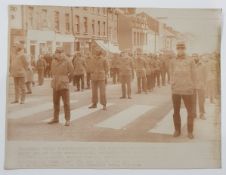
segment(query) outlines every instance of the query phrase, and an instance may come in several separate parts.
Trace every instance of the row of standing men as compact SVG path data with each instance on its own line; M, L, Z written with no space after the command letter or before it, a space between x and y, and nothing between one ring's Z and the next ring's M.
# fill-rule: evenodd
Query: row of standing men
M98 93L100 102L103 106L103 109L106 110L107 99L106 98L106 85L109 69L109 65L110 63L110 71L113 78L113 83L120 81L122 89L122 96L119 98L126 98L131 99L131 82L134 78L134 74L136 73L137 83L137 93L152 91L156 84L160 87L160 77L161 75L162 85L165 85L165 79L167 75L168 83L170 80L170 74L174 75L173 82L171 79L173 98L174 112L178 110L177 105L179 104L178 99L181 95L181 89L185 89L187 94L187 90L189 84L189 96L193 94L194 88L192 84L194 76L190 77L195 71L193 63L191 69L186 66L190 65L190 61L184 56L184 52L182 52L182 57L177 55L176 61L172 62L171 58L153 55L146 55L138 52L135 58L131 57L128 53L123 52L119 55L114 55L109 63L105 56L102 51L96 50L95 55L89 55L83 58L79 52L74 56L72 60L66 58L62 48L57 48L53 60L52 58L51 69L52 79L51 83L53 90L53 94L54 114L53 118L48 124L59 123L60 101L61 96L64 103L65 121L66 119L65 125L70 126L70 103L69 84L72 80L80 91L80 80L84 80L85 73L87 78L87 85L90 89L90 80L92 87L92 105L88 108L96 108L98 101ZM25 97L23 88L27 70L29 70L24 53L22 48L18 47L17 50L17 54L12 63L12 74L14 78L15 88L16 94L15 103L19 103L19 91L22 90L21 103L24 103ZM191 128L192 118L194 117L192 104L191 100L188 104L185 99L185 107L187 103L187 109L189 113L189 119L188 126L191 138L193 137ZM174 121L177 132L173 135L177 136L181 133L178 128L179 114L174 113L174 117L177 116ZM45 64L41 57L37 62L37 66L41 65L41 63ZM182 51L186 47L178 45L178 51ZM172 69L172 63L175 63L176 69ZM186 77L189 78L187 82L184 81ZM175 91L175 88L179 88L179 91ZM199 80L195 83L199 85ZM182 95L183 99L185 97L183 93ZM192 74L188 72L192 70ZM200 75L199 71L196 75ZM81 88L83 89L84 85Z
M109 74L109 61L101 50L96 50L95 55L89 55L85 58L82 57L80 53L75 54L72 60L66 59L62 48L58 48L55 54L55 58L52 63L51 69L52 77L53 77L52 84L53 89L54 93L53 95L55 110L54 114L54 118L49 122L50 124L59 122L59 100L61 95L64 101L65 111L66 126L70 125L70 118L69 101L68 103L69 95L69 82L73 81L77 87L77 91L84 89L84 78L86 73L87 81L87 85L90 89L90 80L92 87L92 105L88 108L96 108L99 99L101 105L103 105L103 110L106 110L107 99L106 96L106 88L107 78ZM158 86L160 86L160 68L161 64L160 60L157 56L153 56L143 55L138 52L136 58L132 58L126 52L122 52L119 57L113 57L110 64L113 78L113 82L115 83L115 76L118 73L122 89L122 96L119 98L126 98L131 99L131 82L134 77L134 72L136 72L137 82L137 93L139 94L143 91L146 93L153 90L156 81ZM115 67L112 67L114 61L118 63L118 70L115 71Z
M121 54L114 54L111 58L106 60L108 65L107 69L111 68L110 69L110 76L107 72L105 75L106 84L109 76L112 77L113 83L114 84L121 82L122 83L129 81L130 82L134 77L135 71L136 73L138 90L137 93L152 91L156 84L159 88L162 85L166 85L166 77L168 78L167 82L169 83L170 79L169 70L169 65L170 57L166 57L154 55L145 55L147 54L142 55L138 52L136 59L125 52L121 52ZM83 58L79 52L73 57L72 62L75 69L73 80L73 84L77 87L76 91L84 90L84 78L86 77L87 88L90 88L91 75L93 63L92 65L92 57L91 53L84 57ZM132 94L128 95L129 96Z

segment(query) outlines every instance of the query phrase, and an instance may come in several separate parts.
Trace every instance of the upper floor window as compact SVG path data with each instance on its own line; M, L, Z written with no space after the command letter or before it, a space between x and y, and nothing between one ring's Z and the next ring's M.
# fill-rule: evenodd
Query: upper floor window
M103 8L103 14L106 15L106 8Z
M70 20L69 13L66 13L65 16L65 26L66 32L70 32Z
M83 10L88 10L88 7L83 7Z
M106 33L106 22L104 20L103 25L103 34L105 37Z
M42 22L41 23L42 27L48 27L48 25L47 18L48 20L47 15L47 9L42 9L42 13L41 17L42 19L41 20Z
M56 31L59 31L60 25L59 16L59 12L57 11L55 11L54 16L54 25L55 23L54 27Z
M95 35L95 20L92 20L92 34Z
M77 14L75 17L75 29L78 34L80 31L80 18Z
M34 15L34 8L32 7L28 7L28 26L32 28L33 28L34 22L34 17L33 19Z
M84 25L84 33L88 33L88 18L86 17L85 16L83 20L85 21L83 21Z
M101 31L100 20L99 22L98 20L98 34L100 37Z
M134 38L133 36L134 41L134 45L138 44L137 43L137 34L138 33L134 32Z

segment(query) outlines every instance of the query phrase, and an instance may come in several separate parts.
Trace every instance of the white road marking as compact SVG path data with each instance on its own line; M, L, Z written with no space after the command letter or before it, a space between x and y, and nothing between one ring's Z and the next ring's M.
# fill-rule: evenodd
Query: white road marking
M141 116L148 111L154 108L154 106L142 105L134 105L116 114L100 123L95 126L99 127L108 128L117 129L121 129L123 128L130 123Z
M164 119L160 120L151 130L147 131L153 133L166 134L173 134L174 130L173 115L173 109L168 113L167 114L167 115L162 118ZM181 129L187 122L187 113L185 108L181 108L180 112L181 120Z
M48 100L48 98L44 97L32 97L34 98L30 97L25 99L25 104L34 102L39 101ZM9 103L9 107L21 105L19 103L15 103L13 104Z
M51 102L43 103L42 101L42 103L37 105L33 107L28 106L24 106L22 109L15 111L10 112L7 114L7 118L16 119L17 119L29 116L34 115L41 112L49 110L53 108L53 103ZM70 103L76 103L79 101L77 100L70 100ZM62 105L63 105L62 101L61 104ZM22 105L21 106L22 108Z
M35 97L31 95L32 96L26 96L25 101L25 105L29 103L40 101L42 104L43 102L43 100L50 101L52 100L52 97L48 98L45 96L43 96ZM10 103L8 105L9 107L18 106L21 104L19 103L12 103L14 104ZM71 93L70 96L70 98L73 98L77 95L75 93Z
M102 109L102 106L98 105L97 108L93 108L91 109L87 108L91 105L86 105L71 111L71 120L70 120L71 122L78 119L86 116ZM59 117L59 122L62 124L66 123L65 122L64 113L61 113ZM50 121L52 118L50 119L46 119L41 122L45 122L45 123ZM109 103L108 102L107 107L114 105L113 103Z

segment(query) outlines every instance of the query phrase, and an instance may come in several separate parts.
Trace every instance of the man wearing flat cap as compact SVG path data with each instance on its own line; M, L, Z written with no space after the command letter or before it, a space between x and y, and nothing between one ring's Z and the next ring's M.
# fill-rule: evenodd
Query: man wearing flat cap
M175 130L174 134L174 138L180 136L181 132L181 119L180 115L181 99L184 102L187 113L187 122L188 138L193 139L193 117L194 119L193 112L193 108L192 101L194 90L195 67L194 60L193 60L186 56L185 49L186 51L186 47L184 42L178 42L176 46L177 48L177 54L176 58L171 61L170 66L171 84L172 94L172 98L174 111L173 118Z
M60 100L61 96L64 104L64 111L65 117L66 123L65 121L65 126L69 126L70 124L70 103L69 84L69 80L73 75L73 73L74 69L72 64L69 60L68 61L64 55L64 52L62 48L57 48L55 52L55 58L53 59L51 67L52 79L51 85L53 89L53 100L54 110L54 114L53 119L47 124L52 124L57 123L59 122L60 102Z

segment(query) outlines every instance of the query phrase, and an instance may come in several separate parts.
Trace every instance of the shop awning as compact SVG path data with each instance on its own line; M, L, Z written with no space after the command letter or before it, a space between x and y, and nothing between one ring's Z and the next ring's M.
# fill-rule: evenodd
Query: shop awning
M28 30L27 33L27 38L30 40L32 40L40 42L53 41L55 37L55 33L52 31L46 31L32 30Z
M114 45L110 42L106 42L102 40L96 40L96 42L101 48L107 52L114 53L119 53L122 51L120 51L118 46Z
M56 42L74 42L75 40L74 36L72 35L58 34L56 34L55 37Z

